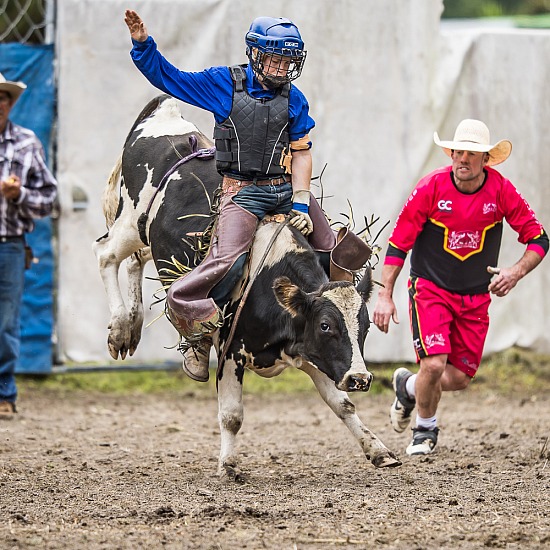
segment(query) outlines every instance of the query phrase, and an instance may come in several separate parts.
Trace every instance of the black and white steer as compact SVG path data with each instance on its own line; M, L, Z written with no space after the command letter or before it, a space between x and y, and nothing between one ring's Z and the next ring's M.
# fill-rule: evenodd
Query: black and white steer
M330 282L316 254L302 235L292 227L270 222L260 224L253 244L247 272L256 276L230 339L230 324L240 302L237 294L227 308L228 320L213 338L218 357L226 351L217 372L221 448L219 460L219 475L238 477L236 437L243 420L242 386L245 367L266 378L278 375L287 367L299 368L310 376L324 400L354 435L367 458L377 467L399 466L399 460L360 420L346 391L368 391L372 378L363 358L363 345L370 325L366 304L373 288L369 270L356 287L347 282ZM111 316L107 346L114 359L133 354L139 342L143 323L142 282L144 264L153 257L160 278L167 283L171 267L183 264L192 267L195 254L192 237L207 227L212 197L221 179L208 152L213 145L196 127L182 118L176 101L161 95L144 107L126 140L121 158L113 170L104 195L104 209L109 232L93 244L108 298ZM129 280L128 306L122 296L118 279L119 265L126 259ZM278 237L272 242L272 235L279 229Z

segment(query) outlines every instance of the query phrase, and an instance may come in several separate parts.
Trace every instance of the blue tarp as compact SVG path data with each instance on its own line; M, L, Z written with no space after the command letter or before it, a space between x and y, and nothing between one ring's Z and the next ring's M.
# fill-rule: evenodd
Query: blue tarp
M36 220L36 226L33 232L27 235L27 240L39 261L26 271L24 295L22 309L22 335L20 360L16 371L22 373L47 373L52 371L53 353L52 336L54 328L54 257L52 247L52 219ZM55 109L54 62L54 45L29 45L10 43L0 45L0 71L7 80L22 81L27 85L27 89L21 96L10 115L11 121L33 130L41 140L47 155L49 150Z

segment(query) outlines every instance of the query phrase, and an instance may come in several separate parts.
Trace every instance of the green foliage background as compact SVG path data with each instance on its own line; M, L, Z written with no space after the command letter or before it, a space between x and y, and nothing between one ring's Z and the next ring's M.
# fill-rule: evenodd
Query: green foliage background
M547 0L444 0L444 7L443 18L466 18L489 17L507 16L524 15L538 15L550 13L550 2Z

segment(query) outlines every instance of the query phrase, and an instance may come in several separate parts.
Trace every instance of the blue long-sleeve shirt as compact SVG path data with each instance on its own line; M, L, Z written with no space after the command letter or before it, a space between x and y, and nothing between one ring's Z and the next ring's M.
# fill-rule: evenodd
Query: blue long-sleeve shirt
M184 102L206 110L212 112L217 123L223 122L231 112L233 96L233 83L228 66L212 67L199 72L188 72L179 70L165 59L159 51L154 39L150 36L143 42L133 41L131 56L135 65L151 84L162 91ZM309 115L309 105L304 95L296 86L292 84L289 95L289 137L291 141L295 141L305 136L315 126L315 122ZM246 84L248 93L256 99L272 98L276 92L269 90L265 90L257 80L250 65L246 69Z

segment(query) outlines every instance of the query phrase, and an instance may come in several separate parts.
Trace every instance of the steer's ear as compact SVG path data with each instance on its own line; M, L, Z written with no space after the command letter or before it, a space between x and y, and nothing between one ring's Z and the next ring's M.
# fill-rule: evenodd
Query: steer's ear
M370 266L367 266L361 279L357 285L356 289L366 303L368 302L371 296L373 290L372 269Z
M307 308L308 300L308 294L303 291L296 285L292 283L288 277L283 276L276 279L273 284L273 289L277 300L282 307L293 317L304 315Z

